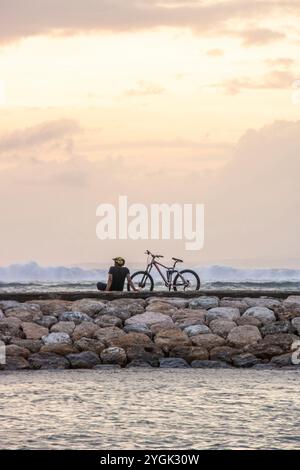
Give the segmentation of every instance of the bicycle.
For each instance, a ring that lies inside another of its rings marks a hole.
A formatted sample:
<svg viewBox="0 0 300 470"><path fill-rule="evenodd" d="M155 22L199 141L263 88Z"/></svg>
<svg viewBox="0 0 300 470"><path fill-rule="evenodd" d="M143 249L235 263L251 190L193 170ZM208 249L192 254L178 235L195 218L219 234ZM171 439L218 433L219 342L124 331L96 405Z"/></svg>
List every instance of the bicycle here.
<svg viewBox="0 0 300 470"><path fill-rule="evenodd" d="M154 280L150 273L154 266L157 270L164 283L165 287L167 287L169 291L173 290L177 292L181 287L183 291L189 290L196 291L200 289L200 279L197 273L189 269L179 271L176 267L177 262L182 264L183 260L176 258L171 258L174 262L173 266L171 267L166 266L156 260L156 259L165 257L162 255L153 254L148 250L144 253L148 256L146 271L136 271L131 277L133 283L139 289L152 291L154 288ZM166 275L164 275L160 267L164 268L166 271ZM127 290L130 291L130 285L127 283Z"/></svg>

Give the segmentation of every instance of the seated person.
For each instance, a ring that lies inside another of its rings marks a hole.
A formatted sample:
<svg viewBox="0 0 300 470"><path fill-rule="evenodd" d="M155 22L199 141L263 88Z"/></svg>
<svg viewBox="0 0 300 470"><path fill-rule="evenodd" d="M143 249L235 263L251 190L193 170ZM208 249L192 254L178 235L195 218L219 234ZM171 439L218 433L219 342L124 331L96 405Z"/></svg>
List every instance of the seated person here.
<svg viewBox="0 0 300 470"><path fill-rule="evenodd" d="M123 291L124 287L125 280L126 278L130 286L134 291L139 291L135 287L130 276L130 272L128 268L124 266L125 264L125 259L121 257L117 257L113 259L115 265L110 267L109 271L107 284L100 282L97 283L98 290L105 291Z"/></svg>

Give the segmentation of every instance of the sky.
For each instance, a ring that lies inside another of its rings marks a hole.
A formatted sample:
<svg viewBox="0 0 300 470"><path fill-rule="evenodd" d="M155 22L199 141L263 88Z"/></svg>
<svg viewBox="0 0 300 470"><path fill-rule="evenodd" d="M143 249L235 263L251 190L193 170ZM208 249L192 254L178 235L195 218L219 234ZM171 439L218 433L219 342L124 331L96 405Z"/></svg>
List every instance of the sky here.
<svg viewBox="0 0 300 470"><path fill-rule="evenodd" d="M207 1L183 0L0 0L0 238L1 244L0 265L36 261L43 265L82 265L106 263L114 256L121 255L132 262L143 262L145 249L183 258L189 264L229 264L235 266L278 267L300 267L300 222L299 218L300 128L300 3L296 0L213 0ZM205 241L202 251L186 251L185 240L99 240L96 236L96 208L103 203L117 204L119 195L126 195L129 202L149 205L154 203L205 204Z"/></svg>

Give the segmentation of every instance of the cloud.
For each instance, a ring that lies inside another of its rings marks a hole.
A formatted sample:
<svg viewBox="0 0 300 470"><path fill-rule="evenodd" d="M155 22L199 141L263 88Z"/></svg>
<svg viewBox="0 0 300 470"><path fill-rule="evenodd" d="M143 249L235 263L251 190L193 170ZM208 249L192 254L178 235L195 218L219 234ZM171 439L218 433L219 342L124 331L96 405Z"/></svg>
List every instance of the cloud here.
<svg viewBox="0 0 300 470"><path fill-rule="evenodd" d="M271 67L278 67L289 68L295 64L295 60L290 58L284 57L277 57L279 58L268 59L266 60L266 64Z"/></svg>
<svg viewBox="0 0 300 470"><path fill-rule="evenodd" d="M233 95L237 94L244 90L259 90L282 89L290 89L295 77L292 73L287 71L277 70L266 74L262 77L258 79L254 79L245 77L234 79L230 79L226 81L221 85L216 86L222 86L227 94Z"/></svg>
<svg viewBox="0 0 300 470"><path fill-rule="evenodd" d="M284 33L265 28L258 28L254 29L250 29L238 32L237 35L243 39L243 45L247 47L256 46L261 46L275 41L284 39L286 36Z"/></svg>
<svg viewBox="0 0 300 470"><path fill-rule="evenodd" d="M137 96L158 95L164 93L166 90L161 86L157 84L140 80L135 88L129 89L124 92L124 95L127 96L137 97Z"/></svg>
<svg viewBox="0 0 300 470"><path fill-rule="evenodd" d="M206 53L208 56L215 57L220 57L224 55L224 51L220 49L211 49L206 52Z"/></svg>
<svg viewBox="0 0 300 470"><path fill-rule="evenodd" d="M229 22L263 18L278 14L294 14L299 12L300 6L298 1L290 0L283 2L279 0L253 0L249 3L242 0L216 0L208 2L201 1L185 2L164 1L158 2L142 0L45 0L37 2L36 0L1 0L0 7L0 42L8 42L31 36L43 34L73 34L85 32L92 32L111 31L118 32L143 30L160 27L177 27L188 28L198 33L212 32L224 27ZM248 42L266 40L266 33L261 33L261 37L253 37L253 33L249 33Z"/></svg>
<svg viewBox="0 0 300 470"><path fill-rule="evenodd" d="M67 119L62 119L58 120L45 122L38 125L15 131L7 135L0 136L0 154L17 151L18 150L24 150L45 144L53 143L69 136L72 136L80 131L80 126L75 120Z"/></svg>

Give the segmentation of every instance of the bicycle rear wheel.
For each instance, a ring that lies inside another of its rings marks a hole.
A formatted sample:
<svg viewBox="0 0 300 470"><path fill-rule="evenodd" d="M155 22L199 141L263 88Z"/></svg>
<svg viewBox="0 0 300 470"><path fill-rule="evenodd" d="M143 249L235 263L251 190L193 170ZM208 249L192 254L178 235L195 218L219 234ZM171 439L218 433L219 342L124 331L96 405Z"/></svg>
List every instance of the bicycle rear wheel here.
<svg viewBox="0 0 300 470"><path fill-rule="evenodd" d="M147 291L152 291L154 287L154 283L153 279L151 275L145 271L139 271L134 273L131 277L133 283L136 288L140 290ZM127 290L130 291L131 289L129 283L127 283Z"/></svg>
<svg viewBox="0 0 300 470"><path fill-rule="evenodd" d="M174 281L173 287L174 291L196 291L200 289L200 279L197 273L191 270L183 270L178 273L175 278Z"/></svg>

